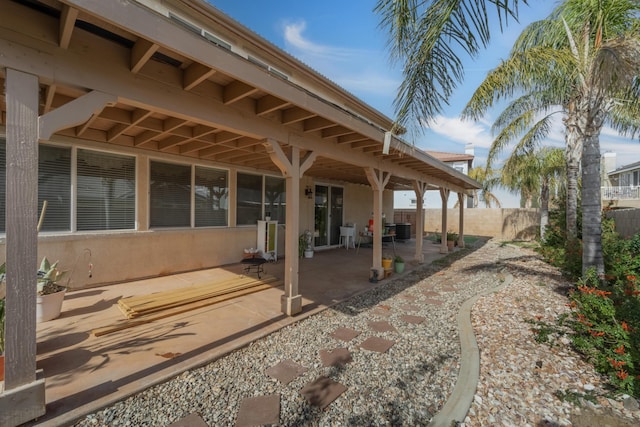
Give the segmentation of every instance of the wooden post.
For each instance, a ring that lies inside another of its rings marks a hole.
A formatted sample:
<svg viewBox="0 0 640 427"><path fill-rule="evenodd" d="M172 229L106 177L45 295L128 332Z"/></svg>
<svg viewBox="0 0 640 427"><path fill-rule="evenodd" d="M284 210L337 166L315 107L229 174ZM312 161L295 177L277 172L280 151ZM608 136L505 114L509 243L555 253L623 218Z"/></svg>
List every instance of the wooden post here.
<svg viewBox="0 0 640 427"><path fill-rule="evenodd" d="M464 193L458 193L459 216L459 223L458 246L460 248L465 248L464 237L464 200L465 196Z"/></svg>
<svg viewBox="0 0 640 427"><path fill-rule="evenodd" d="M420 263L424 263L423 245L424 223L424 208L423 210L424 195L428 186L427 182L418 181L414 181L413 185L416 196L416 241L415 260Z"/></svg>
<svg viewBox="0 0 640 427"><path fill-rule="evenodd" d="M444 188L440 188L440 193L442 201L442 221L441 219L442 227L442 233L441 242L440 253L448 253L447 238L447 213L448 199L450 192L450 190Z"/></svg>
<svg viewBox="0 0 640 427"><path fill-rule="evenodd" d="M286 187L286 215L287 221L285 233L285 276L284 284L285 292L281 299L281 306L282 312L290 316L300 313L302 309L302 297L299 293L299 264L298 247L300 192L300 180L304 173L315 162L316 154L312 152L307 153L305 157L301 159L299 147L291 146L290 158L285 154L282 148L276 140L267 139L264 144L272 160L282 172L285 177Z"/></svg>
<svg viewBox="0 0 640 427"><path fill-rule="evenodd" d="M373 250L372 269L377 271L378 277L381 278L384 276L384 270L382 266L382 219L383 191L390 178L391 174L372 168L367 168L366 171L368 180L372 187L373 193L373 211L374 217L373 240Z"/></svg>
<svg viewBox="0 0 640 427"><path fill-rule="evenodd" d="M6 245L7 288L5 314L5 390L0 396L0 425L14 426L43 415L45 411L44 380L36 378L36 298L35 273L37 269L37 244L38 200L37 196L38 178L38 122L39 87L37 76L6 68L7 137L6 142Z"/></svg>

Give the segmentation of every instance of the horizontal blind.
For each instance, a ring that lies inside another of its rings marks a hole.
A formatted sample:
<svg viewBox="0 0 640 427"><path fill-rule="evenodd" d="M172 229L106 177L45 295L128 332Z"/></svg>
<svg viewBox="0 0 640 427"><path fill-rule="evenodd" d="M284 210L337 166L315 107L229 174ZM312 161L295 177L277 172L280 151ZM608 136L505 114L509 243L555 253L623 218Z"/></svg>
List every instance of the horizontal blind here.
<svg viewBox="0 0 640 427"><path fill-rule="evenodd" d="M71 148L40 144L39 148L38 173L38 209L41 213L45 199L48 203L44 216L41 231L70 231L71 195Z"/></svg>
<svg viewBox="0 0 640 427"><path fill-rule="evenodd" d="M237 217L236 215L237 225L255 225L261 217L262 205L262 187L263 177L260 175L256 175L237 173Z"/></svg>
<svg viewBox="0 0 640 427"><path fill-rule="evenodd" d="M136 188L135 175L135 157L119 155L88 150L78 149L77 156L77 230L102 230L135 229L135 192Z"/></svg>
<svg viewBox="0 0 640 427"><path fill-rule="evenodd" d="M286 202L286 184L284 178L265 176L265 195L264 199L265 207L264 205L265 216L270 216L271 220L275 220L281 224L285 224Z"/></svg>
<svg viewBox="0 0 640 427"><path fill-rule="evenodd" d="M173 164L155 161L152 161L150 165L150 227L190 227L191 174L191 166Z"/></svg>
<svg viewBox="0 0 640 427"><path fill-rule="evenodd" d="M200 167L195 167L195 227L218 226L226 226L228 223L228 175L227 171L210 168Z"/></svg>

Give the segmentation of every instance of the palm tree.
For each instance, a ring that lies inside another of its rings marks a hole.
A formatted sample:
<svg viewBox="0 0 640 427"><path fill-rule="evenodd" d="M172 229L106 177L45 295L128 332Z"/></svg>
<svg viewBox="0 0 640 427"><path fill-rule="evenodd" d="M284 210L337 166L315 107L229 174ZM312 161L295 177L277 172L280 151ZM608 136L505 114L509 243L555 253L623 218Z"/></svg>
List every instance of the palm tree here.
<svg viewBox="0 0 640 427"><path fill-rule="evenodd" d="M556 8L547 19L533 23L525 30L516 43L509 58L487 77L465 110L468 115L477 117L498 99L511 96L518 91L525 94L509 106L514 124L505 125L500 136L504 136L503 142L526 130L535 137L527 140L534 143L544 132L549 113L538 122L536 113L547 112L554 107L564 115L567 160L568 194L575 187L577 196L577 173L574 184L571 174L577 167L576 155L581 152L583 196L583 271L592 266L601 274L604 269L601 247L600 165L599 135L605 121L620 132L632 135L638 130L639 90L636 78L640 70L640 40L636 15L639 11L637 2L630 0L567 0ZM574 198L568 196L568 206Z"/></svg>
<svg viewBox="0 0 640 427"><path fill-rule="evenodd" d="M543 239L549 216L549 202L551 193L558 194L561 184L565 175L564 149L546 147L535 151L527 151L523 153L513 152L506 162L503 168L502 181L503 185L513 191L519 191L525 200L525 207L530 207L534 197L538 198L540 206L540 235Z"/></svg>
<svg viewBox="0 0 640 427"><path fill-rule="evenodd" d="M501 207L501 204L499 200L491 191L500 184L500 177L498 172L491 169L478 166L469 170L468 176L480 183L482 187L481 191L477 190L473 190L474 208L478 207L479 201L483 202L487 208L491 208L494 203L497 207Z"/></svg>
<svg viewBox="0 0 640 427"><path fill-rule="evenodd" d="M461 47L469 56L474 57L479 53L481 47L486 47L490 39L490 25L487 6L495 7L501 27L508 23L510 19L517 19L519 2L527 4L527 0L426 0L378 0L374 9L381 17L380 25L389 31L389 46L392 60L403 62L404 78L394 103L397 115L396 124L400 127L407 125L410 121L416 124L429 121L442 111L443 105L447 103L453 91L464 78L464 69L455 47Z"/></svg>

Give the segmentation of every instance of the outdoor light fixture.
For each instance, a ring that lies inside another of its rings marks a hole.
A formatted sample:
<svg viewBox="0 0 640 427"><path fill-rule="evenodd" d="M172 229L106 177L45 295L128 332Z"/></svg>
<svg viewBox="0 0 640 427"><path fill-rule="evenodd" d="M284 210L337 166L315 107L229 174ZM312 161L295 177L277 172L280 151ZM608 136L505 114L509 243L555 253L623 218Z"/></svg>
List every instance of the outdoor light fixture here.
<svg viewBox="0 0 640 427"><path fill-rule="evenodd" d="M313 195L313 192L311 187L310 186L306 186L305 190L305 194L307 198L311 199Z"/></svg>

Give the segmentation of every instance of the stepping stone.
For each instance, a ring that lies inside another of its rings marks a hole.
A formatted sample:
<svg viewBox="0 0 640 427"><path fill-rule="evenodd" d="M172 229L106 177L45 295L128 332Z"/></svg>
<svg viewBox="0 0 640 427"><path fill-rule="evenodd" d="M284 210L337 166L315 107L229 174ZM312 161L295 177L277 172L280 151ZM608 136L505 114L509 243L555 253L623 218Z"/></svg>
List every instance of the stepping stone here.
<svg viewBox="0 0 640 427"><path fill-rule="evenodd" d="M423 295L427 297L436 297L441 295L439 294L441 293L429 290L423 292Z"/></svg>
<svg viewBox="0 0 640 427"><path fill-rule="evenodd" d="M395 332L396 330L389 322L385 321L372 321L368 322L369 327L376 332Z"/></svg>
<svg viewBox="0 0 640 427"><path fill-rule="evenodd" d="M361 344L360 347L366 350L368 350L383 353L385 352L395 344L395 341L385 339L377 337L370 337Z"/></svg>
<svg viewBox="0 0 640 427"><path fill-rule="evenodd" d="M445 286L440 289L444 292L454 292L458 290L458 289L452 286Z"/></svg>
<svg viewBox="0 0 640 427"><path fill-rule="evenodd" d="M341 366L346 364L352 361L351 355L348 349L344 348L336 348L332 350L320 349L320 356L322 363L324 367L335 366Z"/></svg>
<svg viewBox="0 0 640 427"><path fill-rule="evenodd" d="M168 427L209 427L197 413L193 413L169 425Z"/></svg>
<svg viewBox="0 0 640 427"><path fill-rule="evenodd" d="M265 370L265 373L275 379L286 385L294 379L301 375L308 370L308 369L291 360L287 359Z"/></svg>
<svg viewBox="0 0 640 427"><path fill-rule="evenodd" d="M413 304L406 304L399 307L404 311L419 311L421 307L417 305Z"/></svg>
<svg viewBox="0 0 640 427"><path fill-rule="evenodd" d="M398 296L400 297L398 298L404 299L408 301L414 301L418 298L416 296L408 294L402 294Z"/></svg>
<svg viewBox="0 0 640 427"><path fill-rule="evenodd" d="M344 341L350 341L361 333L351 328L338 328L333 332L332 331L331 336L337 339Z"/></svg>
<svg viewBox="0 0 640 427"><path fill-rule="evenodd" d="M425 317L410 315L403 315L399 318L407 323L414 324L420 324L424 322L426 320Z"/></svg>
<svg viewBox="0 0 640 427"><path fill-rule="evenodd" d="M311 405L320 407L322 409L326 408L331 403L338 397L347 390L347 387L326 377L319 377L314 381L306 385L300 392Z"/></svg>
<svg viewBox="0 0 640 427"><path fill-rule="evenodd" d="M442 305L443 303L443 301L442 300L434 299L428 298L430 299L426 299L425 302L427 304L438 305Z"/></svg>
<svg viewBox="0 0 640 427"><path fill-rule="evenodd" d="M236 427L240 427L259 426L267 424L271 425L280 423L280 394L271 394L273 395L259 396L243 399L240 405L236 421Z"/></svg>
<svg viewBox="0 0 640 427"><path fill-rule="evenodd" d="M372 311L373 314L376 315L384 317L388 317L392 314L390 309L386 308L383 308L379 306L379 307L374 308Z"/></svg>

